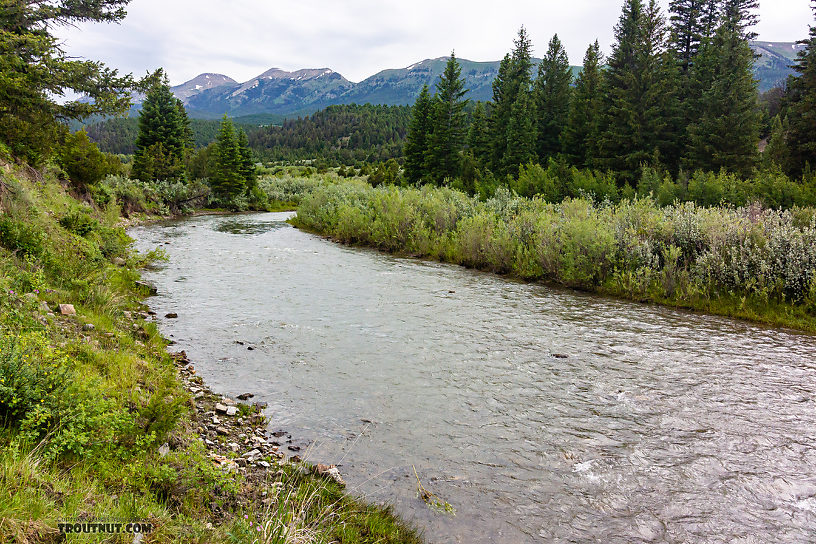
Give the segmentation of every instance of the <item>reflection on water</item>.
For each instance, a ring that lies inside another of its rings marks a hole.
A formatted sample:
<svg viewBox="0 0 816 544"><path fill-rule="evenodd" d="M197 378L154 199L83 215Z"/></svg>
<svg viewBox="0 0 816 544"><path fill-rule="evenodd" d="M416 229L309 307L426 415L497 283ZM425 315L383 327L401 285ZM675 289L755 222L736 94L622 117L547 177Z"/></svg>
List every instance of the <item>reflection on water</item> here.
<svg viewBox="0 0 816 544"><path fill-rule="evenodd" d="M196 361L198 372L216 389L235 395L248 391L269 404L273 425L311 442L308 456L316 461L338 463L351 491L375 501L394 503L399 512L425 529L429 542L814 542L816 524L816 337L734 321L514 282L493 275L338 246L285 225L287 213L202 218L133 229L140 249L151 249L177 234L165 248L171 258L164 269L148 273L161 293L150 301L159 315L176 311L181 319L161 321L161 329ZM417 498L414 465L424 486L457 508L455 518L431 510Z"/></svg>

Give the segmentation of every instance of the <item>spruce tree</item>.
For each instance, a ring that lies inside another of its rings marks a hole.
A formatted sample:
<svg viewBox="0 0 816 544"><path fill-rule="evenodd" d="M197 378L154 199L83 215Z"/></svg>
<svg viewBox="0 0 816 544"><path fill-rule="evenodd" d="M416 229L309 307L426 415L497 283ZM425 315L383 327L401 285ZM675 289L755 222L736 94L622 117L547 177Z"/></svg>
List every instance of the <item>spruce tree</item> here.
<svg viewBox="0 0 816 544"><path fill-rule="evenodd" d="M725 11L721 23L712 42L704 47L699 55L695 68L698 85L703 91L696 107L699 118L689 128L689 149L687 155L688 168L717 171L723 169L745 176L750 175L757 159L760 123L761 117L757 102L758 96L757 83L753 75L754 55L746 38L748 33L740 10Z"/></svg>
<svg viewBox="0 0 816 544"><path fill-rule="evenodd" d="M470 152L479 164L483 166L488 164L490 156L490 144L485 106L482 102L478 102L473 110L471 124L469 128L467 142Z"/></svg>
<svg viewBox="0 0 816 544"><path fill-rule="evenodd" d="M671 42L672 47L676 52L681 70L683 74L687 73L698 51L703 39L704 27L704 16L703 12L705 0L671 0L670 4L672 37Z"/></svg>
<svg viewBox="0 0 816 544"><path fill-rule="evenodd" d="M433 129L428 140L428 172L431 179L438 185L446 178L452 179L458 176L465 136L465 116L463 111L467 101L463 98L467 92L464 81L461 76L461 68L452 52L445 69L436 85L437 90L433 104L432 117Z"/></svg>
<svg viewBox="0 0 816 544"><path fill-rule="evenodd" d="M540 163L545 165L549 158L553 157L562 151L562 134L568 122L572 78L572 74L568 56L556 33L549 43L548 52L540 64L534 88L534 97L535 105L534 112L537 124L536 130L537 134L536 152Z"/></svg>
<svg viewBox="0 0 816 544"><path fill-rule="evenodd" d="M620 173L621 181L633 181L642 165L658 161L676 169L679 108L677 102L677 82L674 59L666 54L665 21L655 0L644 6L642 0L627 0L615 32L616 41L605 74L605 108L604 125L599 153L601 166Z"/></svg>
<svg viewBox="0 0 816 544"><path fill-rule="evenodd" d="M404 148L406 179L411 183L418 183L427 176L426 157L428 150L429 137L432 131L431 116L432 102L428 87L424 85L412 110L412 117Z"/></svg>
<svg viewBox="0 0 816 544"><path fill-rule="evenodd" d="M239 158L239 171L246 184L248 191L256 186L256 173L255 162L252 151L250 148L248 137L245 131L242 129L238 131L236 144Z"/></svg>
<svg viewBox="0 0 816 544"><path fill-rule="evenodd" d="M721 4L723 0L703 0L701 11L701 23L700 27L703 42L713 40L714 36L719 25L722 8Z"/></svg>
<svg viewBox="0 0 816 544"><path fill-rule="evenodd" d="M162 76L149 90L143 103L139 119L139 129L131 174L133 178L145 181L158 179L163 180L177 180L184 177L184 161L188 138L185 122L186 111L183 116L178 105L178 101L171 91L166 77Z"/></svg>
<svg viewBox="0 0 816 544"><path fill-rule="evenodd" d="M533 112L532 97L529 92L519 92L511 110L510 118L508 123L505 156L505 171L516 178L520 167L536 160L536 142Z"/></svg>
<svg viewBox="0 0 816 544"><path fill-rule="evenodd" d="M215 170L211 179L210 183L214 196L227 205L231 205L235 198L246 193L246 181L242 173L241 154L232 121L224 114L216 142L216 151Z"/></svg>
<svg viewBox="0 0 816 544"><path fill-rule="evenodd" d="M805 45L805 49L799 52L794 67L796 75L789 77L784 104L789 125L787 135L787 146L789 150L790 158L789 170L792 174L799 175L806 169L810 170L816 166L816 25L810 27L809 39L799 42ZM813 2L812 8L816 17L816 2Z"/></svg>
<svg viewBox="0 0 816 544"><path fill-rule="evenodd" d="M595 166L594 162L597 152L599 133L599 125L603 107L601 66L602 62L599 44L597 39L594 44L590 45L585 55L582 70L577 79L572 95L568 121L564 133L564 153L573 165L580 167L590 167Z"/></svg>
<svg viewBox="0 0 816 544"><path fill-rule="evenodd" d="M495 173L516 175L519 166L512 158L507 156L509 124L513 109L517 102L520 94L530 95L532 88L532 44L525 28L521 27L514 43L514 49L512 54L506 55L500 66L498 75L493 84L493 105L489 122L489 128L491 144L491 168ZM529 95L523 100L529 103Z"/></svg>
<svg viewBox="0 0 816 544"><path fill-rule="evenodd" d="M756 12L759 6L759 0L723 0L722 7L721 17L724 24L735 26L736 30L745 41L755 40L758 34L750 29L758 23L759 18Z"/></svg>

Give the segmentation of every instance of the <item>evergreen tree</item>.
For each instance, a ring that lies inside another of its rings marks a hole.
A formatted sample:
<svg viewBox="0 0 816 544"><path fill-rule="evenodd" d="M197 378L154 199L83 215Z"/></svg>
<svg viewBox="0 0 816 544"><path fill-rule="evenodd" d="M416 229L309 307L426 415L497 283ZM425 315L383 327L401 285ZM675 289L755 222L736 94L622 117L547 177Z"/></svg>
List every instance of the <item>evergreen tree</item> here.
<svg viewBox="0 0 816 544"><path fill-rule="evenodd" d="M512 108L507 130L506 150L504 158L506 171L514 176L518 175L519 167L536 160L536 135L532 112L532 95L528 92L519 92Z"/></svg>
<svg viewBox="0 0 816 544"><path fill-rule="evenodd" d="M666 54L665 21L655 0L651 0L648 6L644 7L642 0L627 0L615 32L616 41L605 72L606 110L600 148L600 165L620 173L623 181L633 181L642 165L661 161L671 168L676 168L677 144L678 115L676 67L674 59Z"/></svg>
<svg viewBox="0 0 816 544"><path fill-rule="evenodd" d="M763 152L763 161L765 166L770 168L777 167L785 171L791 171L791 163L790 154L786 138L789 133L789 125L787 117L783 119L778 115L773 118L771 133L766 147Z"/></svg>
<svg viewBox="0 0 816 544"><path fill-rule="evenodd" d="M139 127L131 177L145 181L158 179L165 180L176 180L184 177L184 160L189 138L184 120L186 113L182 114L178 106L178 101L170 89L166 77L162 76L161 80L155 83L149 90L142 106L139 119Z"/></svg>
<svg viewBox="0 0 816 544"><path fill-rule="evenodd" d="M722 0L703 0L701 11L701 26L702 42L713 40L714 36L719 25L722 8L721 4Z"/></svg>
<svg viewBox="0 0 816 544"><path fill-rule="evenodd" d="M432 130L431 116L432 110L432 102L428 87L426 84L422 89L412 110L412 116L404 148L406 180L410 183L418 183L427 176L426 159L430 135Z"/></svg>
<svg viewBox="0 0 816 544"><path fill-rule="evenodd" d="M562 151L562 134L568 122L572 77L572 73L567 54L556 34L549 43L548 52L539 66L538 76L535 82L534 92L537 141L536 150L540 163L545 164L549 158L553 157Z"/></svg>
<svg viewBox="0 0 816 544"><path fill-rule="evenodd" d="M432 117L433 129L428 140L428 172L432 180L439 184L446 178L452 179L458 176L465 135L465 117L463 111L467 101L463 98L467 92L464 81L461 76L461 68L452 52L445 69L436 85L437 90L433 104Z"/></svg>
<svg viewBox="0 0 816 544"><path fill-rule="evenodd" d="M489 129L492 152L491 157L491 168L494 172L504 174L516 174L518 170L518 164L511 158L507 156L509 124L513 109L516 105L520 94L530 95L532 88L532 79L531 75L532 61L532 45L525 28L521 27L514 43L514 49L512 54L505 56L500 66L498 75L493 84L493 105L489 121ZM523 101L526 105L529 101L529 95Z"/></svg>
<svg viewBox="0 0 816 544"><path fill-rule="evenodd" d="M797 175L816 166L816 25L810 27L809 39L799 42L805 45L805 49L799 52L794 67L796 75L789 77L784 103L789 125L787 140L791 160L789 169L793 174ZM812 8L816 16L816 2L813 2Z"/></svg>
<svg viewBox="0 0 816 544"><path fill-rule="evenodd" d="M62 121L83 119L95 114L112 115L124 113L130 105L130 91L136 87L131 76L122 77L99 62L80 60L68 56L62 49L62 41L53 35L54 29L86 22L118 22L125 17L124 7L130 0L70 0L36 1L4 0L0 5L0 19L2 31L0 35L0 139L18 157L37 165L49 156L66 131ZM64 100L72 94L83 98L73 100Z"/></svg>
<svg viewBox="0 0 816 544"><path fill-rule="evenodd" d="M568 122L564 132L564 151L571 163L579 167L593 167L597 151L599 132L599 124L603 106L601 66L602 62L599 44L597 40L588 49L585 55L582 71L577 78L571 101Z"/></svg>
<svg viewBox="0 0 816 544"><path fill-rule="evenodd" d="M670 4L672 37L671 42L672 47L676 52L682 73L687 73L698 51L704 37L704 8L705 0L671 0Z"/></svg>
<svg viewBox="0 0 816 544"><path fill-rule="evenodd" d="M250 190L256 186L256 173L255 162L252 151L249 146L249 139L244 129L239 129L237 139L237 146L239 158L239 170L242 177L246 183L248 189Z"/></svg>
<svg viewBox="0 0 816 544"><path fill-rule="evenodd" d="M487 116L483 102L478 102L473 110L471 124L469 128L467 141L469 149L472 155L480 165L484 165L488 163L490 155L490 144L487 121Z"/></svg>
<svg viewBox="0 0 816 544"><path fill-rule="evenodd" d="M750 29L758 23L759 18L756 12L759 6L759 0L723 0L721 16L724 25L730 26L740 35L742 39L748 41L756 39L757 33Z"/></svg>
<svg viewBox="0 0 816 544"><path fill-rule="evenodd" d="M710 81L710 85L697 83L703 91L697 106L698 120L689 127L688 166L692 169L700 169L716 171L723 169L746 176L750 175L757 158L761 114L757 102L758 94L757 83L753 76L754 55L746 39L746 29L744 21L736 18L740 12L732 11L730 16L724 16L711 44L704 47L699 56L695 69L698 81Z"/></svg>
<svg viewBox="0 0 816 544"><path fill-rule="evenodd" d="M216 143L217 147L214 173L210 182L214 195L223 202L230 204L238 197L246 192L246 181L242 173L241 154L232 121L224 114Z"/></svg>

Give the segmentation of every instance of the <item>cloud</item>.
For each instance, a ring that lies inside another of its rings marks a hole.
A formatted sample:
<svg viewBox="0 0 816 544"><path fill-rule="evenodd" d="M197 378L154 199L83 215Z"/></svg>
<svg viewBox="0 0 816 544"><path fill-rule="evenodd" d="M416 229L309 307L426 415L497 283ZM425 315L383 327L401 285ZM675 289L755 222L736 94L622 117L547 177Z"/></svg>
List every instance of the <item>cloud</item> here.
<svg viewBox="0 0 816 544"><path fill-rule="evenodd" d="M606 52L612 42L612 31L620 12L621 1L595 0L525 0L450 2L439 0L352 0L341 2L322 0L219 0L133 0L128 8L129 16L119 25L85 24L62 32L68 53L101 61L113 67L137 75L165 66L173 83L181 83L203 72L220 72L243 82L272 67L290 69L330 67L357 82L383 69L403 67L422 59L443 56L455 49L458 57L474 60L498 60L511 49L516 32L523 23L528 28L537 55L542 56L552 35L558 32L573 64L580 64L587 46L597 38ZM757 29L762 39L770 41L792 41L805 37L812 16L805 0L765 0L759 13L763 20Z"/></svg>

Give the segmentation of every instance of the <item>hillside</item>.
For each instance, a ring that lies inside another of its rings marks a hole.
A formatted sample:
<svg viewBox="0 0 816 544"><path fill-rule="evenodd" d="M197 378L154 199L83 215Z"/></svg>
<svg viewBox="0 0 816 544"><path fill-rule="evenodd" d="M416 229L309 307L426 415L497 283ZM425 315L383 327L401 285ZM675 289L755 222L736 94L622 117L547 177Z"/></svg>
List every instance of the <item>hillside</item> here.
<svg viewBox="0 0 816 544"><path fill-rule="evenodd" d="M331 105L344 104L359 104L406 105L414 102L424 84L433 86L444 69L447 57L422 60L405 68L383 70L358 83L351 82L338 73L328 68L308 69L289 72L274 68L244 83L239 83L222 74L203 74L172 89L184 102L192 118L215 119L226 113L232 116L244 116L270 113L285 116L307 115ZM783 83L791 71L790 66L800 46L792 42L759 42L752 42L752 47L758 56L755 71L761 93ZM470 100L488 101L492 96L492 83L498 72L500 61L481 62L459 59ZM575 76L579 73L581 67L573 66Z"/></svg>

